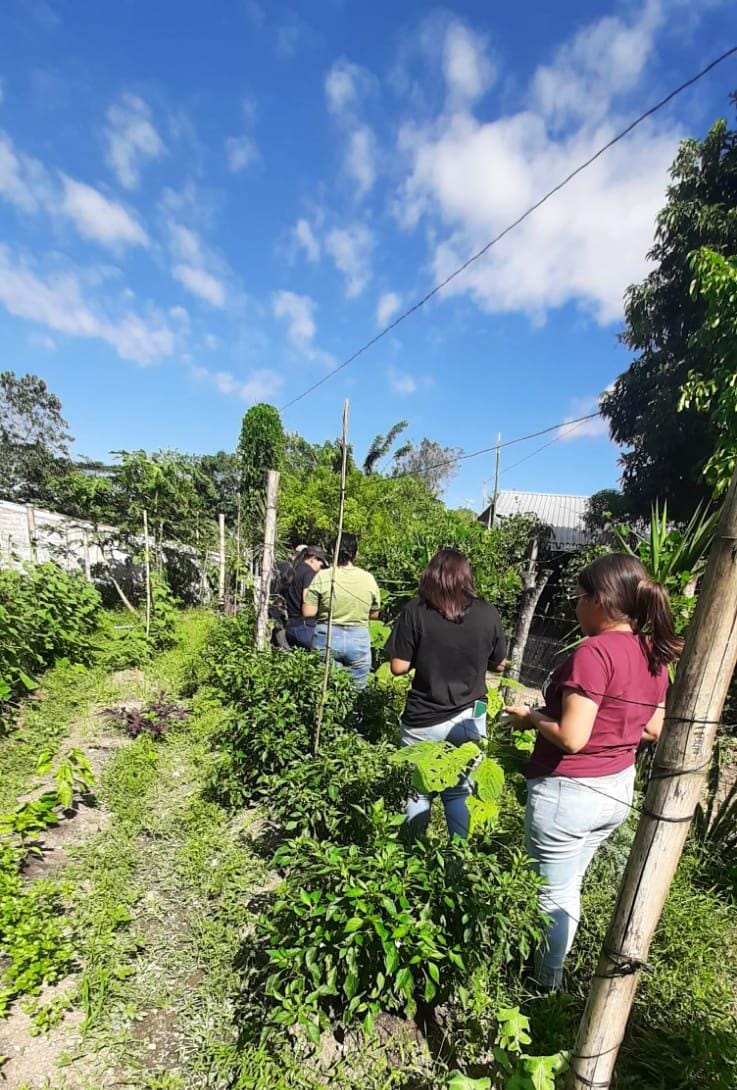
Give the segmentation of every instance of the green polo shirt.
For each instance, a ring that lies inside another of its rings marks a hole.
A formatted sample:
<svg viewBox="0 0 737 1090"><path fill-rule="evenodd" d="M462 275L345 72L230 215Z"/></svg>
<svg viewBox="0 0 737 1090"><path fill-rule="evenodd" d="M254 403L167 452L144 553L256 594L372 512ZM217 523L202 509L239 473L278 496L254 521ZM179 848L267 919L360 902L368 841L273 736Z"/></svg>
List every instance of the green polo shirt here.
<svg viewBox="0 0 737 1090"><path fill-rule="evenodd" d="M369 612L380 608L380 591L372 574L359 567L351 566L336 568L332 620L335 625L368 627ZM330 591L333 570L329 568L319 571L304 593L304 603L317 606L316 623L327 623Z"/></svg>

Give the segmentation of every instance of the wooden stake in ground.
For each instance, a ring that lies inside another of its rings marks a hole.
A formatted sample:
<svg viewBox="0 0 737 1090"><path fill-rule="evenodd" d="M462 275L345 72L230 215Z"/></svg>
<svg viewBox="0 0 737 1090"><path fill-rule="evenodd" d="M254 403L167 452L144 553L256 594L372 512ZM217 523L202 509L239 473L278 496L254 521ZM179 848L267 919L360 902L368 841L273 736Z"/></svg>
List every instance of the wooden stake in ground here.
<svg viewBox="0 0 737 1090"><path fill-rule="evenodd" d="M265 648L268 630L268 613L270 592L274 562L276 527L276 511L279 475L279 471L269 470L267 479L266 505L264 535L264 545L257 619L257 648Z"/></svg>
<svg viewBox="0 0 737 1090"><path fill-rule="evenodd" d="M219 521L219 568L218 599L220 608L224 610L225 602L225 585L226 565L225 542L225 517L224 513L220 513L218 517Z"/></svg>
<svg viewBox="0 0 737 1090"><path fill-rule="evenodd" d="M349 409L349 402L347 398L343 405L341 448L342 453L338 526L332 568L328 611L326 645L324 671L320 697L316 715L313 742L313 755L318 755L329 676L331 656L330 646L331 642L334 588L339 554L342 538L346 488L347 461L348 445L347 440Z"/></svg>
<svg viewBox="0 0 737 1090"><path fill-rule="evenodd" d="M34 565L38 562L37 545L37 535L34 509L32 505L28 505L26 509L28 537L31 561Z"/></svg>
<svg viewBox="0 0 737 1090"><path fill-rule="evenodd" d="M85 579L90 582L92 581L91 574L90 551L89 542L89 535L87 529L83 527L82 532L83 556Z"/></svg>
<svg viewBox="0 0 737 1090"><path fill-rule="evenodd" d="M151 588L150 565L150 550L148 524L148 515L145 509L143 515L144 539L145 579L146 601L146 636L149 637L150 631L152 604Z"/></svg>
<svg viewBox="0 0 737 1090"><path fill-rule="evenodd" d="M641 971L685 842L711 760L717 727L737 660L737 471L736 467L713 542L696 609L667 706L666 721L656 753L652 777L615 908L581 1022L567 1082L567 1090L588 1090L609 1087Z"/></svg>

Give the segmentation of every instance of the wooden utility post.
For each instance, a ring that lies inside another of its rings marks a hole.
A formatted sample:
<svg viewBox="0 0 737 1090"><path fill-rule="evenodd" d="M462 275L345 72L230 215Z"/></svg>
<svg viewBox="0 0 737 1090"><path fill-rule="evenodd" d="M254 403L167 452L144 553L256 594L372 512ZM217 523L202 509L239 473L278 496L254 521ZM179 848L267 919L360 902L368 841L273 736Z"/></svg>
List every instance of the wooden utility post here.
<svg viewBox="0 0 737 1090"><path fill-rule="evenodd" d="M581 1023L567 1081L567 1090L586 1090L609 1087L641 971L700 798L711 759L718 723L737 660L737 467L731 482L711 549L695 612L667 706L665 725L656 752L652 775L637 831Z"/></svg>
<svg viewBox="0 0 737 1090"><path fill-rule="evenodd" d="M226 566L225 543L225 517L224 513L219 513L219 569L218 598L219 608L224 610L225 604L225 584Z"/></svg>
<svg viewBox="0 0 737 1090"><path fill-rule="evenodd" d="M488 509L487 529L492 530L496 513L496 509L498 494L498 488L500 461L501 433L498 432L495 456L495 466L494 487L492 499Z"/></svg>
<svg viewBox="0 0 737 1090"><path fill-rule="evenodd" d="M149 542L148 519L147 511L144 509L143 514L144 540L145 578L146 602L146 636L150 636L150 631L152 604L150 569L150 547Z"/></svg>
<svg viewBox="0 0 737 1090"><path fill-rule="evenodd" d="M331 572L324 671L320 697L316 715L313 739L313 755L317 756L318 752L330 671L333 604L335 580L342 537L346 489L347 461L348 445L347 441L349 410L349 400L345 399L343 408L341 444L341 469L338 526Z"/></svg>
<svg viewBox="0 0 737 1090"><path fill-rule="evenodd" d="M264 544L257 621L257 648L265 648L268 630L268 612L271 583L274 564L274 554L276 530L276 510L279 475L279 471L269 470L267 480L265 523L264 532Z"/></svg>

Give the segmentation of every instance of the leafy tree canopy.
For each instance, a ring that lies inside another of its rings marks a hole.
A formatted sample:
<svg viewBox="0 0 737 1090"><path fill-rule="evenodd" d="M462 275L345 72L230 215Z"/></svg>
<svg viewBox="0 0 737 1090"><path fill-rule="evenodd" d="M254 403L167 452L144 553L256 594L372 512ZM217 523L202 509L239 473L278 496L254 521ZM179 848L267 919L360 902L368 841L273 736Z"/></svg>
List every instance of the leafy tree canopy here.
<svg viewBox="0 0 737 1090"><path fill-rule="evenodd" d="M686 519L700 501L708 497L710 489L702 474L714 451L714 435L708 413L700 412L693 399L678 413L682 388L692 371L708 382L716 365L710 349L699 335L708 312L703 296L690 290L693 275L689 255L705 246L724 255L737 254L737 133L724 120L716 121L703 141L683 140L673 164L666 204L657 218L655 242L648 256L655 266L642 282L627 289L623 342L636 353L632 363L602 400L602 411L609 421L612 438L629 449L622 455L623 489L631 514L647 518L653 502L659 497L668 499L672 518Z"/></svg>
<svg viewBox="0 0 737 1090"><path fill-rule="evenodd" d="M28 374L20 377L9 371L0 372L0 497L18 502L53 503L57 492L59 479L70 465L68 445L72 438L62 414L60 398L50 392L45 382L36 375Z"/></svg>

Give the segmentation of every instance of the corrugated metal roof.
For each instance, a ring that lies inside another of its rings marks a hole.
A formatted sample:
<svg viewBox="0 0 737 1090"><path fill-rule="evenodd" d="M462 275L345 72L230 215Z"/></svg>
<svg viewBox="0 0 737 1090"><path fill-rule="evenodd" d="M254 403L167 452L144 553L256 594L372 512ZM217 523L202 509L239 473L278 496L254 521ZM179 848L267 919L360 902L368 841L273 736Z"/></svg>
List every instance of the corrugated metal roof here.
<svg viewBox="0 0 737 1090"><path fill-rule="evenodd" d="M531 513L553 528L553 546L562 549L572 549L590 543L593 538L583 526L583 517L589 497L585 496L514 491L499 491L497 498L495 520L512 515ZM480 517L480 521L484 521L488 514L488 508Z"/></svg>

